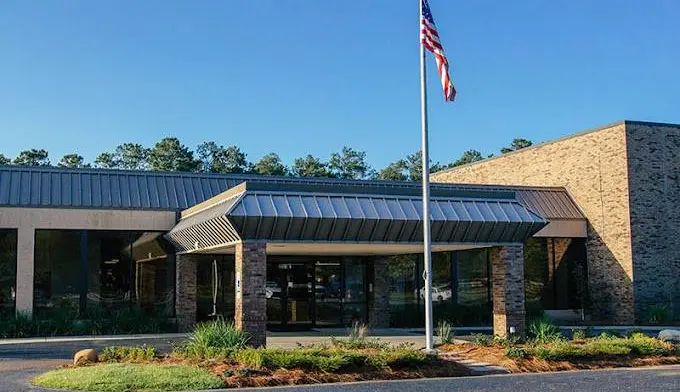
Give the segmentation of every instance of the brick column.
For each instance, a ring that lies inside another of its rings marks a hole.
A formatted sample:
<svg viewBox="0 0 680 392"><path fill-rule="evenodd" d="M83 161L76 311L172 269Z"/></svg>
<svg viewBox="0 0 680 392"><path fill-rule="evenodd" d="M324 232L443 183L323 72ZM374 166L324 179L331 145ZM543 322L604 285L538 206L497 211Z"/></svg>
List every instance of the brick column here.
<svg viewBox="0 0 680 392"><path fill-rule="evenodd" d="M494 335L505 337L510 334L510 328L514 327L516 337L525 338L525 308L523 244L514 244L509 246L493 247L491 251L493 298L493 329Z"/></svg>
<svg viewBox="0 0 680 392"><path fill-rule="evenodd" d="M390 288L389 267L389 258L384 256L379 256L373 259L372 267L373 269L372 273L373 279L372 286L372 292L370 297L368 318L369 320L369 326L373 328L388 328L390 323L390 316L389 293Z"/></svg>
<svg viewBox="0 0 680 392"><path fill-rule="evenodd" d="M194 255L189 254L177 254L176 259L175 306L178 329L181 332L188 332L195 326L197 313L197 266Z"/></svg>
<svg viewBox="0 0 680 392"><path fill-rule="evenodd" d="M236 291L235 296L235 324L237 328L244 330L250 335L249 344L255 347L266 346L266 296L265 292L266 274L266 247L264 243L254 242L244 242L236 245L235 256Z"/></svg>

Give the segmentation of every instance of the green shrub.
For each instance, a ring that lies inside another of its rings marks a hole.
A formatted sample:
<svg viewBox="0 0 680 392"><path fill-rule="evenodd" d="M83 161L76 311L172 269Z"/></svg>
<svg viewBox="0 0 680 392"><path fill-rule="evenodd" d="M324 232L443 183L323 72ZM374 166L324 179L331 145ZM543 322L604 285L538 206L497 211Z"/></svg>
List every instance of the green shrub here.
<svg viewBox="0 0 680 392"><path fill-rule="evenodd" d="M631 348L625 343L625 339L614 338L612 339L597 339L586 343L583 347L583 349L588 356L619 356L631 354Z"/></svg>
<svg viewBox="0 0 680 392"><path fill-rule="evenodd" d="M368 335L368 328L365 324L358 322L354 322L351 327L348 336L350 340L358 340L366 338Z"/></svg>
<svg viewBox="0 0 680 392"><path fill-rule="evenodd" d="M366 364L372 367L381 369L388 368L394 369L409 368L417 368L431 361L434 357L421 351L404 349L392 350L378 352L370 355L366 359Z"/></svg>
<svg viewBox="0 0 680 392"><path fill-rule="evenodd" d="M453 340L454 335L454 331L451 325L448 321L442 320L437 323L437 335L439 338L441 344L450 344Z"/></svg>
<svg viewBox="0 0 680 392"><path fill-rule="evenodd" d="M256 369L265 368L274 370L277 369L294 369L315 370L329 372L334 372L360 366L365 363L365 356L359 353L340 350L317 348L299 348L290 350L278 349L269 349L261 348L259 349L245 349L234 352L232 358L241 365Z"/></svg>
<svg viewBox="0 0 680 392"><path fill-rule="evenodd" d="M488 335L483 334L479 333L476 333L471 335L473 344L479 346L491 346L493 343L493 338Z"/></svg>
<svg viewBox="0 0 680 392"><path fill-rule="evenodd" d="M519 337L517 336L510 336L504 337L498 336L494 336L493 339L492 344L494 345L506 347L512 347L518 344L519 342Z"/></svg>
<svg viewBox="0 0 680 392"><path fill-rule="evenodd" d="M526 351L523 348L510 346L511 347L506 347L505 352L505 356L512 359L521 359L526 357L527 355Z"/></svg>
<svg viewBox="0 0 680 392"><path fill-rule="evenodd" d="M216 320L198 324L190 335L186 343L178 347L173 351L182 356L188 357L209 358L214 359L225 358L231 354L235 350L243 349L247 344L249 337L246 332L238 329L231 323L221 318Z"/></svg>
<svg viewBox="0 0 680 392"><path fill-rule="evenodd" d="M540 346L536 347L531 350L531 354L541 359L548 359L550 355L550 350L544 347Z"/></svg>
<svg viewBox="0 0 680 392"><path fill-rule="evenodd" d="M610 340L619 338L619 337L616 331L610 330L605 330L600 333L596 338L596 339L601 340Z"/></svg>
<svg viewBox="0 0 680 392"><path fill-rule="evenodd" d="M532 322L529 326L528 331L528 335L531 340L536 343L543 344L550 343L558 341L562 339L559 329L548 320L546 319L542 319Z"/></svg>
<svg viewBox="0 0 680 392"><path fill-rule="evenodd" d="M333 337L331 339L331 345L336 348L341 348L350 350L373 349L379 350L388 348L389 344L377 338L372 339L368 337L368 329L366 325L355 321L350 329L346 339L340 339Z"/></svg>
<svg viewBox="0 0 680 392"><path fill-rule="evenodd" d="M583 328L576 328L572 329L572 340L584 340L588 337L588 333L587 329Z"/></svg>
<svg viewBox="0 0 680 392"><path fill-rule="evenodd" d="M662 304L656 304L649 307L645 320L649 324L661 324L668 323L671 319L671 310L668 305Z"/></svg>
<svg viewBox="0 0 680 392"><path fill-rule="evenodd" d="M640 334L635 334L628 338L613 337L607 334L596 338L588 340L583 344L579 345L566 341L560 341L540 346L535 346L530 353L538 358L554 360L593 359L616 356L650 356L671 355L673 352L673 346L662 342L657 339Z"/></svg>
<svg viewBox="0 0 680 392"><path fill-rule="evenodd" d="M36 312L32 318L23 313L16 314L8 312L0 313L0 338L18 338L38 336L60 336L114 334L128 334L170 332L174 332L174 326L164 314L156 314L147 312L137 306L133 306L112 310L100 308L93 308L84 313L80 314L77 308L65 303L65 306Z"/></svg>
<svg viewBox="0 0 680 392"><path fill-rule="evenodd" d="M673 353L673 346L666 343L655 338L649 337L641 333L631 335L626 341L627 346L631 349L631 354L636 355L641 355L645 356L650 355L658 356L663 355L669 355Z"/></svg>
<svg viewBox="0 0 680 392"><path fill-rule="evenodd" d="M365 338L367 337L357 338L340 339L333 337L331 339L331 346L336 348L340 348L350 350L374 349L379 350L385 349L389 348L389 343L382 341L377 338Z"/></svg>
<svg viewBox="0 0 680 392"><path fill-rule="evenodd" d="M158 354L157 349L151 345L144 345L140 346L108 346L103 349L99 359L105 362L139 362L152 361Z"/></svg>
<svg viewBox="0 0 680 392"><path fill-rule="evenodd" d="M585 349L582 347L577 346L569 342L562 341L553 343L547 347L547 352L542 352L541 354L543 359L558 360L566 360L570 359L581 358L588 355Z"/></svg>
<svg viewBox="0 0 680 392"><path fill-rule="evenodd" d="M262 368L263 364L263 359L262 350L258 349L249 348L236 351L232 354L233 360L244 366L248 368L258 369Z"/></svg>
<svg viewBox="0 0 680 392"><path fill-rule="evenodd" d="M311 347L286 350L282 349L250 348L234 351L231 355L231 359L243 367L253 369L301 369L309 371L316 371L331 372L346 371L363 367L367 367L381 369L390 368L394 369L407 367L412 368L421 366L434 358L418 350L404 349L390 349L374 351L363 351L331 348Z"/></svg>

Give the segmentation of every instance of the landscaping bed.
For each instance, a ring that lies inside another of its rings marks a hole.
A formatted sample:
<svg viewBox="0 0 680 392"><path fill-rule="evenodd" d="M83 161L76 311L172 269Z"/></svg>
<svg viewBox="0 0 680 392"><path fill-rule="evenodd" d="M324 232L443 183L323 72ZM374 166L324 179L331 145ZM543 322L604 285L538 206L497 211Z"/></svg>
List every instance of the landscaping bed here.
<svg viewBox="0 0 680 392"><path fill-rule="evenodd" d="M246 387L327 383L369 380L383 380L431 377L445 377L470 375L469 369L457 363L427 354L408 345L393 346L379 340L366 337L361 327L356 327L347 339L331 339L326 345L300 346L294 349L248 348L247 343L248 337L228 323L219 320L210 323L199 325L186 342L174 348L171 353L160 355L152 346L128 347L108 347L99 354L99 363L82 366L70 366L47 373L34 379L35 384L43 387L79 390L164 391L182 389L173 384L162 380L174 381L162 375L170 371L187 372L182 381L203 385L202 389L232 387Z"/></svg>
<svg viewBox="0 0 680 392"><path fill-rule="evenodd" d="M440 351L449 352L458 356L502 367L512 372L535 372L609 368L680 364L680 345L662 341L656 338L647 336L639 332L634 332L622 337L608 332L589 338L584 331L577 332L570 341L561 336L556 328L545 322L538 322L531 325L529 329L530 340L522 344L512 339L502 339L479 335L473 336L471 343L442 345Z"/></svg>

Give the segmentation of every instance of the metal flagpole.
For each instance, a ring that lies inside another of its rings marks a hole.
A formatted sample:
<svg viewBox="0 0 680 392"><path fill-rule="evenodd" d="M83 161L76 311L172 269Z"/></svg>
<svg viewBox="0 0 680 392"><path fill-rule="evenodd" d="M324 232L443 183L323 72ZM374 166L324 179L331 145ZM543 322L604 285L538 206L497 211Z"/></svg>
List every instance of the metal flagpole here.
<svg viewBox="0 0 680 392"><path fill-rule="evenodd" d="M421 83L421 116L422 138L422 191L423 213L423 221L424 271L423 276L425 287L425 321L426 343L426 351L430 352L434 350L433 335L432 298L432 292L431 287L432 283L431 246L431 238L429 205L430 199L429 171L428 132L427 109L426 66L426 55L425 48L422 41L419 36L420 44L420 61ZM422 0L418 0L420 9L419 22L422 25L423 9L423 4ZM422 28L419 24L419 33Z"/></svg>

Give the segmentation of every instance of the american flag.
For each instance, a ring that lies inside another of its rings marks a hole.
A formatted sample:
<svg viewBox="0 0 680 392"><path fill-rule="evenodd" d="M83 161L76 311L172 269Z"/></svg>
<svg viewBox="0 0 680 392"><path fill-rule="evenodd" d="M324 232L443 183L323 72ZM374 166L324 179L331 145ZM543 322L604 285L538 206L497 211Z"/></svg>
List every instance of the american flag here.
<svg viewBox="0 0 680 392"><path fill-rule="evenodd" d="M444 52L435 23L427 0L422 0L421 29L421 42L424 47L434 54L438 69L446 101L454 101L456 93L456 91L449 76L449 64Z"/></svg>

